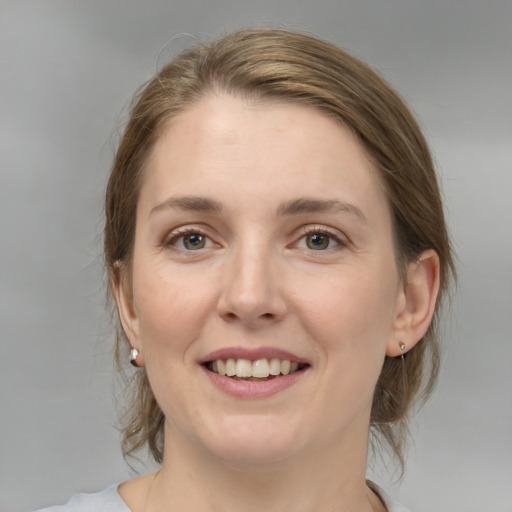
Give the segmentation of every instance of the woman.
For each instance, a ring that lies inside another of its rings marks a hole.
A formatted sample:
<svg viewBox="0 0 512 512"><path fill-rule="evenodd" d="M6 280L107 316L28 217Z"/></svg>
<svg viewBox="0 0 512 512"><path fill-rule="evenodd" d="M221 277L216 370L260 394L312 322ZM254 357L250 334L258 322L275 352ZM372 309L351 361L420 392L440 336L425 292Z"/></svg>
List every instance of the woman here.
<svg viewBox="0 0 512 512"><path fill-rule="evenodd" d="M158 73L138 95L114 161L106 197L105 257L120 323L118 354L136 366L133 401L125 416L123 444L126 456L146 445L161 466L157 472L111 487L99 494L77 496L62 510L203 511L396 511L405 510L365 477L368 439L384 439L402 464L407 418L415 401L429 395L436 378L439 357L436 326L441 300L454 270L436 177L427 145L413 117L393 90L367 66L329 43L291 31L257 29L241 31L186 51Z"/></svg>

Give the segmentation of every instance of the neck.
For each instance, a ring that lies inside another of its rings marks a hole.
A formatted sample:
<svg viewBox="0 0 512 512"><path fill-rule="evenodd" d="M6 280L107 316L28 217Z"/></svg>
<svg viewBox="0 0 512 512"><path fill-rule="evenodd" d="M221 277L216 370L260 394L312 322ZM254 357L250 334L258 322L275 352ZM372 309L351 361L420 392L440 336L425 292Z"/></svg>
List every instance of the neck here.
<svg viewBox="0 0 512 512"><path fill-rule="evenodd" d="M166 444L163 465L149 492L147 512L175 512L184 510L198 512L229 512L243 510L247 512L280 512L284 511L309 512L320 510L324 512L346 511L368 512L379 509L379 500L366 486L365 480L366 452L366 439L354 440L324 449L320 447L307 453L298 454L286 460L264 464L233 463L222 460L199 447L175 438L176 432L166 432L166 439L172 440Z"/></svg>

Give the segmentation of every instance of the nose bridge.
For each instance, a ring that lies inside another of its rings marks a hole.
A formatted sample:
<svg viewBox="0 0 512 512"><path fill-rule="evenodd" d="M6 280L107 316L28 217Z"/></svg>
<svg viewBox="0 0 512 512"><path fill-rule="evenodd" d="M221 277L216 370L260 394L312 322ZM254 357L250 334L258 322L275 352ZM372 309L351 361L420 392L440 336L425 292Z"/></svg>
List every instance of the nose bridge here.
<svg viewBox="0 0 512 512"><path fill-rule="evenodd" d="M231 255L226 265L224 284L221 298L219 302L221 314L226 318L239 320L248 323L252 323L261 319L278 319L284 314L285 304L278 285L276 271L276 261L269 243L247 236L232 248Z"/></svg>

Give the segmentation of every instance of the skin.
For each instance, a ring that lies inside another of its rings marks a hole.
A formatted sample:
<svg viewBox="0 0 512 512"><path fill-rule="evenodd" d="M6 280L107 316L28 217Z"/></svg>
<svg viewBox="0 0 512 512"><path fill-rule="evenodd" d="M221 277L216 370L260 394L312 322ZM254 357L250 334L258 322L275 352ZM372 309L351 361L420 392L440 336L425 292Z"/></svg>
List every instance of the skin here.
<svg viewBox="0 0 512 512"><path fill-rule="evenodd" d="M166 416L164 461L160 473L125 483L118 490L132 510L257 511L354 511L385 510L379 499L365 485L365 464L372 396L385 355L399 356L401 342L409 349L424 335L432 316L439 283L439 263L435 252L427 251L409 265L407 287L400 280L396 265L389 205L378 174L353 134L340 123L315 109L295 104L255 103L223 94L209 96L171 121L156 144L147 163L138 203L135 241L130 279L114 279L121 320L131 345L140 351L138 363L146 366L154 394ZM228 347L256 348L274 347L292 352L309 363L309 368L289 387L265 398L242 398L228 395L212 384L200 362L209 352ZM331 207L312 212L311 201L301 208L289 208L298 199L330 201ZM189 244L191 233L201 234L204 245L196 249ZM204 199L214 203L218 208L206 210ZM319 250L313 240L326 242ZM201 201L179 200L193 196Z"/></svg>

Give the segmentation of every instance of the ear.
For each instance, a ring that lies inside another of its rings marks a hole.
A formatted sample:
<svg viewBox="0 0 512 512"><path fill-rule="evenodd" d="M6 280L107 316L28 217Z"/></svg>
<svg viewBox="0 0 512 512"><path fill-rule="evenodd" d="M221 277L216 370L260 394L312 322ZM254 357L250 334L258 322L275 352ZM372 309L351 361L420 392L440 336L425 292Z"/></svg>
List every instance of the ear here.
<svg viewBox="0 0 512 512"><path fill-rule="evenodd" d="M409 350L424 336L431 322L434 313L440 285L440 264L438 254L433 250L428 250L423 252L415 262L411 262L407 269L407 281L404 286L393 329L393 333L388 342L386 353L389 357L396 357ZM404 349L399 348L401 344L405 345Z"/></svg>
<svg viewBox="0 0 512 512"><path fill-rule="evenodd" d="M136 349L140 352L137 358L137 366L144 366L144 358L140 341L138 319L133 306L133 297L130 280L126 273L128 270L121 261L117 261L111 269L110 276L111 286L116 303L119 318L126 337L131 347Z"/></svg>

